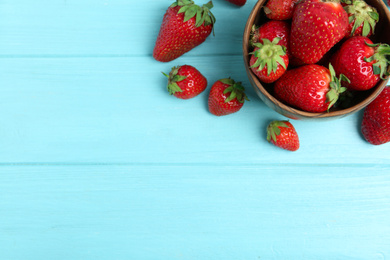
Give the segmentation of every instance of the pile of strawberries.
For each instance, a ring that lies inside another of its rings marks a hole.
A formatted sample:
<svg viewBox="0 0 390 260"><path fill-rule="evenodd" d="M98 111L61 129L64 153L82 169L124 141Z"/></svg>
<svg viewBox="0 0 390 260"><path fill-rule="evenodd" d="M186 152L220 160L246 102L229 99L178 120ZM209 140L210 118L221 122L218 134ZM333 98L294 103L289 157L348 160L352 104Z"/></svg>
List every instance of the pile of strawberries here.
<svg viewBox="0 0 390 260"><path fill-rule="evenodd" d="M344 4L333 0L269 0L263 9L269 21L259 27L253 27L251 39L252 51L249 65L260 81L273 84L273 92L278 99L290 105L309 112L324 112L337 105L340 95L348 96L351 92L368 90L389 75L388 70L390 46L386 44L374 43L368 38L375 33L375 26L379 19L377 11L362 0L345 0ZM152 55L157 61L170 62L203 43L213 30L216 19L210 10L213 6L212 0L200 7L191 0L177 0L166 10ZM237 112L248 98L242 85L230 78L224 78L214 83L210 89L208 101L209 110L213 115L221 116ZM168 90L170 94L183 99L193 98L203 92L207 87L207 80L193 65L183 65L172 68L169 74L164 74L168 79ZM390 102L390 90L385 90L381 95L389 94L385 98L386 105L377 104L373 113L367 107L362 126L362 132L370 143L376 144L390 142ZM267 128L268 141L284 149L295 151L300 147L297 133L289 121L272 121ZM226 0L240 6L244 5L247 0ZM382 115L377 112L378 107L383 111ZM379 139L373 135L387 136ZM386 123L378 125L378 121L385 121ZM382 118L372 119L379 116Z"/></svg>
<svg viewBox="0 0 390 260"><path fill-rule="evenodd" d="M274 83L274 95L283 102L307 112L325 112L335 105L340 95L347 91L364 91L372 88L382 79L388 75L387 69L389 61L387 57L390 53L390 46L386 44L374 44L369 37L374 34L376 24L379 20L379 14L375 9L362 0L354 0L341 3L329 0L269 0L263 9L266 16L269 20L258 28L253 27L250 42L254 49L251 54L250 65L253 72L263 83Z"/></svg>
<svg viewBox="0 0 390 260"><path fill-rule="evenodd" d="M331 0L268 0L262 11L268 19L261 27L253 26L250 42L253 49L249 63L251 69L261 82L273 84L272 90L275 97L279 100L293 107L309 112L325 112L334 106L340 105L338 101L341 96L343 101L354 96L356 92L367 91L389 76L390 52L390 45L381 43L373 43L370 38L375 32L376 25L379 20L379 15L376 9L368 4L363 0L343 0L339 2ZM390 141L390 124L385 122L390 121L390 103L385 106L381 106L382 111L385 107L389 111L380 118L367 108L362 125L362 133L370 143L378 144ZM378 134L382 134L381 141L371 141L378 138Z"/></svg>
<svg viewBox="0 0 390 260"><path fill-rule="evenodd" d="M153 56L157 61L166 62L172 61L197 46L203 43L213 30L216 19L210 10L213 6L212 0L202 6L198 6L191 0L177 0L166 11L154 49ZM208 103L210 112L215 115L219 116L231 114L240 110L247 98L244 88L240 82L236 82L230 78L223 78L213 84L210 91ZM168 90L170 94L182 99L187 99L195 97L204 91L207 86L207 80L194 66L188 65L173 67L169 74L164 74L168 79ZM243 6L247 0L227 0L239 6Z"/></svg>

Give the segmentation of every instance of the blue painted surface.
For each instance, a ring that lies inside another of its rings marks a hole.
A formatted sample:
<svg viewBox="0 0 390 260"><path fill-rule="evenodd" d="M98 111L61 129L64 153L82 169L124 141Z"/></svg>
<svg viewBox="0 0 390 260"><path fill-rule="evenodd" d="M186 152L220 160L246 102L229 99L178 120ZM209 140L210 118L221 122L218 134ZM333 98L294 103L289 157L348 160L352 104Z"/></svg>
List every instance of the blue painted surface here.
<svg viewBox="0 0 390 260"><path fill-rule="evenodd" d="M283 117L265 106L256 95L245 74L241 49L242 35L246 20L255 1L250 1L240 9L222 0L215 0L213 11L217 19L214 37L209 37L204 44L170 63L158 63L151 55L163 14L171 1L91 0L38 0L0 0L0 108L2 119L0 130L0 259L298 259L386 259L390 257L390 145L373 146L364 141L359 131L361 112L339 120L320 122L293 121L301 139L301 148L295 154L276 148L265 141L265 128L269 121ZM181 64L194 65L205 75L210 83L229 76L244 83L250 100L237 114L218 118L207 111L207 91L192 100L180 100L168 95L165 89L166 79L159 73Z"/></svg>

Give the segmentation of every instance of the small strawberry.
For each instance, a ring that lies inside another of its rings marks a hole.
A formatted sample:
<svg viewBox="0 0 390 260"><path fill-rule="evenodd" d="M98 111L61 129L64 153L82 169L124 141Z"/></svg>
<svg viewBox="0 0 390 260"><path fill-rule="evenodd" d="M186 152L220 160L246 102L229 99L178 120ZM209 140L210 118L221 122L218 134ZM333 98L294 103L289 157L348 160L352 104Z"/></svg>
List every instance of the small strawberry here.
<svg viewBox="0 0 390 260"><path fill-rule="evenodd" d="M238 6L244 6L246 2L246 0L226 0L229 2L234 4Z"/></svg>
<svg viewBox="0 0 390 260"><path fill-rule="evenodd" d="M303 0L295 6L292 20L290 40L290 48L293 56L298 58L307 64L312 64L318 62L323 56L326 53L345 36L348 25L348 16L340 3L330 0Z"/></svg>
<svg viewBox="0 0 390 260"><path fill-rule="evenodd" d="M390 74L387 71L390 60L386 56L390 56L390 46L386 44L374 44L369 38L362 36L356 36L350 38L343 43L338 51L332 56L331 60L337 75L343 74L351 81L342 85L351 90L366 90L375 86L379 81L379 80Z"/></svg>
<svg viewBox="0 0 390 260"><path fill-rule="evenodd" d="M347 13L349 18L349 26L345 37L358 36L358 35L370 37L374 33L376 24L379 20L379 15L375 8L372 7L362 0L353 0L352 3L345 6L344 9Z"/></svg>
<svg viewBox="0 0 390 260"><path fill-rule="evenodd" d="M168 84L167 88L170 94L178 98L183 99L189 99L194 97L200 94L206 89L207 85L207 81L205 77L194 67L189 65L181 65L183 66L173 67L169 75L163 73L168 79Z"/></svg>
<svg viewBox="0 0 390 260"><path fill-rule="evenodd" d="M292 18L293 12L295 5L299 0L269 0L265 6L264 7L264 11L266 16L271 20L287 20Z"/></svg>
<svg viewBox="0 0 390 260"><path fill-rule="evenodd" d="M221 79L215 82L211 88L209 96L208 103L209 111L213 114L217 116L221 116L231 114L236 112L240 110L243 105L245 100L249 100L246 95L244 87L241 85L241 81L236 83L233 79L228 78L224 79Z"/></svg>
<svg viewBox="0 0 390 260"><path fill-rule="evenodd" d="M278 37L280 40L278 44L286 47L286 51L289 59L292 57L289 49L290 27L291 27L289 23L285 21L275 21L271 20L258 27L257 28L254 24L252 28L250 42L253 46L254 43L263 43L261 39L265 38L271 41Z"/></svg>
<svg viewBox="0 0 390 260"><path fill-rule="evenodd" d="M283 102L301 109L308 112L324 112L330 109L337 101L340 93L346 92L346 88L341 87L341 80L348 80L342 73L338 79L333 68L329 63L329 70L322 66L316 64L304 65L304 66L289 70L283 74L281 78L274 84L274 92L276 97Z"/></svg>
<svg viewBox="0 0 390 260"><path fill-rule="evenodd" d="M267 140L276 146L286 150L293 151L294 151L298 150L300 146L299 139L298 135L293 125L288 121L273 121L268 125L267 130Z"/></svg>
<svg viewBox="0 0 390 260"><path fill-rule="evenodd" d="M278 45L280 38L276 37L272 42L265 38L260 40L264 43L254 43L255 49L251 54L250 67L253 72L262 82L266 83L270 83L274 82L281 77L286 70L288 65L289 61L288 57L286 53L286 49L284 46Z"/></svg>
<svg viewBox="0 0 390 260"><path fill-rule="evenodd" d="M384 89L375 100L370 103L365 109L363 114L363 118L361 126L361 130L364 137L368 142L374 145L378 145L386 143L390 141L390 86L384 87Z"/></svg>
<svg viewBox="0 0 390 260"><path fill-rule="evenodd" d="M191 50L205 41L212 31L215 21L215 16L209 11L213 6L212 1L209 2L201 7L197 5L191 0L176 0L168 9L165 13L157 39L154 47L153 56L157 61L166 62L172 61L187 52Z"/></svg>

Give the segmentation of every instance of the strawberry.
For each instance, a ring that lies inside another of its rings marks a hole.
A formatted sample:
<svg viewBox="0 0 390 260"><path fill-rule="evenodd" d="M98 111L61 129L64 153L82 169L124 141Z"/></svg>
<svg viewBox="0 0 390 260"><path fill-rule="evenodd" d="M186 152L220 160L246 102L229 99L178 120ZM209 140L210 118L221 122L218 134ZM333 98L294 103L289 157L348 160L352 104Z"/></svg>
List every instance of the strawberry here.
<svg viewBox="0 0 390 260"><path fill-rule="evenodd" d="M269 0L265 6L264 7L264 11L266 16L271 20L287 20L292 18L293 12L295 5L299 0Z"/></svg>
<svg viewBox="0 0 390 260"><path fill-rule="evenodd" d="M272 42L265 38L260 40L264 43L254 43L255 49L251 54L250 67L253 72L262 82L267 83L271 83L275 81L281 77L286 70L288 65L289 61L288 57L286 53L286 49L284 46L278 45L280 38L276 37Z"/></svg>
<svg viewBox="0 0 390 260"><path fill-rule="evenodd" d="M189 99L194 97L200 94L206 89L207 85L207 81L205 77L194 67L189 65L182 65L184 66L173 67L169 75L163 73L168 79L168 84L167 88L170 94L178 98L183 99Z"/></svg>
<svg viewBox="0 0 390 260"><path fill-rule="evenodd" d="M208 103L209 111L213 114L217 116L221 116L231 114L236 112L240 110L243 105L245 100L249 100L246 95L244 87L241 85L241 81L236 83L233 79L225 78L226 79L221 79L215 82L211 88L209 95Z"/></svg>
<svg viewBox="0 0 390 260"><path fill-rule="evenodd" d="M369 38L362 36L356 36L350 38L343 43L338 51L332 56L331 60L337 75L344 74L350 81L350 83L345 83L344 86L351 90L366 90L375 86L382 77L383 80L385 76L390 75L387 72L388 64L390 64L390 60L385 57L390 54L390 46L386 44L374 44Z"/></svg>
<svg viewBox="0 0 390 260"><path fill-rule="evenodd" d="M330 109L334 105L338 98L340 93L345 92L347 88L341 87L341 80L348 80L342 73L338 79L332 66L333 65L329 65L329 70L321 65L314 64L304 65L304 66L289 70L283 74L279 80L274 84L274 92L276 97L283 102L301 109L308 112L324 112Z"/></svg>
<svg viewBox="0 0 390 260"><path fill-rule="evenodd" d="M282 148L283 149L291 151L295 151L299 149L300 144L298 135L293 125L288 121L273 121L268 125L267 130L267 140L278 147Z"/></svg>
<svg viewBox="0 0 390 260"><path fill-rule="evenodd" d="M246 2L246 0L226 0L229 2L234 4L238 6L244 6Z"/></svg>
<svg viewBox="0 0 390 260"><path fill-rule="evenodd" d="M374 145L378 145L386 143L390 141L390 86L384 87L384 89L375 100L370 103L365 109L363 114L363 118L361 126L361 130L364 137L368 142Z"/></svg>
<svg viewBox="0 0 390 260"><path fill-rule="evenodd" d="M154 47L153 56L157 61L166 62L172 61L187 52L191 50L205 41L212 31L215 21L215 16L209 11L213 6L212 1L209 2L201 7L197 5L191 0L176 0L167 10L164 16L156 42Z"/></svg>
<svg viewBox="0 0 390 260"><path fill-rule="evenodd" d="M339 2L334 2L330 0L303 0L296 5L293 13L290 40L290 48L293 56L298 58L307 64L312 64L318 62L323 56L326 53L345 36L348 25L348 15Z"/></svg>
<svg viewBox="0 0 390 260"><path fill-rule="evenodd" d="M250 42L253 46L254 43L263 43L261 39L265 38L272 41L277 37L281 38L278 44L286 47L286 51L289 59L292 57L289 48L290 28L290 24L285 21L275 21L271 20L258 27L257 28L254 24L252 28Z"/></svg>
<svg viewBox="0 0 390 260"><path fill-rule="evenodd" d="M345 6L344 9L347 13L349 18L349 26L345 37L355 36L359 35L368 37L374 34L376 24L379 20L379 15L375 8L372 7L362 0L353 0L352 3Z"/></svg>

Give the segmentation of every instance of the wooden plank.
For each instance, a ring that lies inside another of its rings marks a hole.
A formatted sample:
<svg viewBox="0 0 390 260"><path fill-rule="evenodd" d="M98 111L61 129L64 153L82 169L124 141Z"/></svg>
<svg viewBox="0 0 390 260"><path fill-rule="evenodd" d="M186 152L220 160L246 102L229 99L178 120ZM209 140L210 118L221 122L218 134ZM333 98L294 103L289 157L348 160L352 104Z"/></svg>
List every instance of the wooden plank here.
<svg viewBox="0 0 390 260"><path fill-rule="evenodd" d="M157 257L163 259L375 259L390 257L390 180L390 167L377 167L374 172L371 167L272 167L174 166L170 167L101 166L40 166L12 167L0 166L0 254L2 259L153 259Z"/></svg>
<svg viewBox="0 0 390 260"><path fill-rule="evenodd" d="M80 58L0 59L0 66L4 68L0 73L0 107L3 123L0 127L0 154L2 163L54 163L58 162L67 163L93 162L110 163L157 163L250 164L292 164L296 163L323 164L389 164L390 145L371 146L360 136L359 127L361 113L343 119L324 122L293 121L301 140L301 149L295 153L284 151L267 143L265 131L267 124L273 119L286 119L265 106L256 95L245 76L241 58L237 56L227 56L217 59L185 58L178 60L196 66L209 79L209 86L218 79L230 76L245 84L250 99L238 113L224 117L215 117L208 112L207 104L208 90L192 100L180 100L166 93L166 78L159 72L171 70L169 64L149 63L149 58Z"/></svg>
<svg viewBox="0 0 390 260"><path fill-rule="evenodd" d="M51 1L47 0L33 2L28 0L1 0L0 5L0 32L2 36L0 43L0 57L71 56L138 56L151 55L158 33L164 13L173 0L166 1L144 0L140 2L119 0L55 0ZM246 20L254 4L248 3L245 7L239 8L225 1L215 1L213 11L217 19L215 30L215 37L210 36L204 44L198 47L186 56L233 54L241 55L242 51L241 43ZM208 1L196 1L202 5Z"/></svg>

